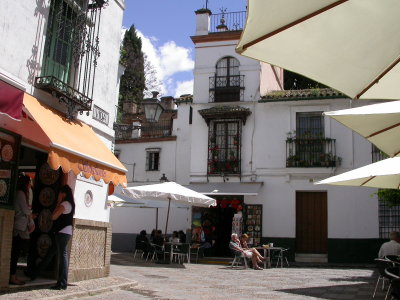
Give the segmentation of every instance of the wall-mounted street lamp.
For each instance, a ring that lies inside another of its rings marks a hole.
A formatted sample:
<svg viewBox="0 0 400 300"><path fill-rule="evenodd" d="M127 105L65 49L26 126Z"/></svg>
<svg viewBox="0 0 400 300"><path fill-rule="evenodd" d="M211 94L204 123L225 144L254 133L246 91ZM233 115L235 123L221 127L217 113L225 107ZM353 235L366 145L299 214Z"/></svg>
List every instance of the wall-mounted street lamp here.
<svg viewBox="0 0 400 300"><path fill-rule="evenodd" d="M144 108L145 113L145 117L148 122L158 122L159 118L161 114L164 110L163 106L160 103L157 98L158 92L154 91L152 92L153 96L152 98L146 98L142 100L142 104Z"/></svg>
<svg viewBox="0 0 400 300"><path fill-rule="evenodd" d="M162 183L169 182L169 181L165 175L165 174L164 172L161 178L160 179L161 184Z"/></svg>

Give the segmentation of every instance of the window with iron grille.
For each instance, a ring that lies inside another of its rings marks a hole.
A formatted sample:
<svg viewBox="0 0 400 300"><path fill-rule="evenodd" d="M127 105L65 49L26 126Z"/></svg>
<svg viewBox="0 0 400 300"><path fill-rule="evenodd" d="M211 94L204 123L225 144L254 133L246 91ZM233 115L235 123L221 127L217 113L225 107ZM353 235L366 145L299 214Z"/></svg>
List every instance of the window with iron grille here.
<svg viewBox="0 0 400 300"><path fill-rule="evenodd" d="M241 124L239 120L218 120L210 122L209 131L208 156L208 175L240 174L241 164L240 156L241 134Z"/></svg>
<svg viewBox="0 0 400 300"><path fill-rule="evenodd" d="M160 157L160 150L159 148L155 148L153 149L146 149L146 171L159 171Z"/></svg>
<svg viewBox="0 0 400 300"><path fill-rule="evenodd" d="M101 10L107 2L106 0L51 0L49 12L41 72L41 76L35 78L35 86L49 92L56 97L67 106L67 117L72 118L77 111L81 112L85 111L89 112L91 108L95 75L98 58L100 54L99 45L99 28L100 24Z"/></svg>
<svg viewBox="0 0 400 300"><path fill-rule="evenodd" d="M379 237L385 239L389 238L389 236L390 232L395 231L400 231L400 206L390 206L385 203L386 202L380 201L379 202Z"/></svg>
<svg viewBox="0 0 400 300"><path fill-rule="evenodd" d="M215 76L210 78L210 102L226 102L241 101L243 97L243 92L244 88L243 84L244 80L244 76L241 76L239 70L239 62L236 58L232 57L225 57L217 62L216 67L216 71Z"/></svg>

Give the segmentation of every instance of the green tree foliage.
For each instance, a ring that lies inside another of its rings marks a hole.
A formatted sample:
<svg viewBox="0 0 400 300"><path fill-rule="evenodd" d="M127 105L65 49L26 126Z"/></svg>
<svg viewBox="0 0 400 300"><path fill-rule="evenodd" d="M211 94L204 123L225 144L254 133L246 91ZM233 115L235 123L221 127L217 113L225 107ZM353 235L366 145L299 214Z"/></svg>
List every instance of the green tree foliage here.
<svg viewBox="0 0 400 300"><path fill-rule="evenodd" d="M400 190L396 189L379 189L377 193L379 200L384 202L386 204L391 207L400 205Z"/></svg>
<svg viewBox="0 0 400 300"><path fill-rule="evenodd" d="M144 58L142 50L142 42L140 37L138 37L134 25L132 25L125 33L121 50L120 63L126 67L124 74L121 78L119 96L119 112L122 112L123 102L133 102L140 103L143 98L143 94L145 87Z"/></svg>

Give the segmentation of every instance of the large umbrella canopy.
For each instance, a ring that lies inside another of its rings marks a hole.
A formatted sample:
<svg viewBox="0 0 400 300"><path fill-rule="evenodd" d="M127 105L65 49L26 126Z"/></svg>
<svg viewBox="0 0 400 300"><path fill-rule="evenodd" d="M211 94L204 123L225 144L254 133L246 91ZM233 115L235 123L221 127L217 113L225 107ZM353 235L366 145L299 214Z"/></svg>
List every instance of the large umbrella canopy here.
<svg viewBox="0 0 400 300"><path fill-rule="evenodd" d="M178 202L195 206L208 207L216 204L216 200L207 196L184 187L174 182L166 182L164 183L149 185L137 186L125 188L122 191L122 193L134 199L153 199L166 200L170 199L174 202Z"/></svg>
<svg viewBox="0 0 400 300"><path fill-rule="evenodd" d="M385 153L391 157L400 155L400 101L394 101L385 103L370 105L356 108L327 112L323 114L333 118L344 125L350 128L364 137L374 144Z"/></svg>
<svg viewBox="0 0 400 300"><path fill-rule="evenodd" d="M393 158L390 158L347 172L334 176L315 183L318 184L323 184L347 186L361 186L377 188L382 188L399 189L400 183L400 157Z"/></svg>
<svg viewBox="0 0 400 300"><path fill-rule="evenodd" d="M182 203L190 205L195 206L207 207L216 205L216 200L207 196L194 191L184 187L174 182L166 182L158 184L147 185L124 188L121 192L135 199L151 199L168 200L168 206L166 223L165 228L165 234L167 233L169 213L171 201L173 202Z"/></svg>
<svg viewBox="0 0 400 300"><path fill-rule="evenodd" d="M245 28L237 48L237 52L243 55L263 61L306 76L327 85L344 93L353 98L380 99L400 99L400 67L398 63L400 59L400 37L398 30L400 23L400 0L339 0L248 0L248 14Z"/></svg>

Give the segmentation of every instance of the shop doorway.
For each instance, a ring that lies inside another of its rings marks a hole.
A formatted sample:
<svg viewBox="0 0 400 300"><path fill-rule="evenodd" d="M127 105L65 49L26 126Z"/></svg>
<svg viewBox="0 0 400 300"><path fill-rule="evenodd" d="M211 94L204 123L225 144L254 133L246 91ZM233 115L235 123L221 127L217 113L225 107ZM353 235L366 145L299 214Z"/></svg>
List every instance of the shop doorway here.
<svg viewBox="0 0 400 300"><path fill-rule="evenodd" d="M55 171L51 169L47 162L48 157L47 153L38 151L27 147L21 147L18 171L19 174L23 173L31 177L33 182L32 195L30 200L33 214L37 216L35 219L35 230L31 233L28 247L26 251L27 272L31 273L39 262L45 257L48 251L55 242L52 230L53 221L51 219L51 215L56 206L58 191L64 180L64 175L61 169ZM48 267L43 276L51 278L56 278L57 270L56 258L54 258L52 263Z"/></svg>
<svg viewBox="0 0 400 300"><path fill-rule="evenodd" d="M296 192L296 253L323 254L327 253L327 192Z"/></svg>
<svg viewBox="0 0 400 300"><path fill-rule="evenodd" d="M243 207L243 196L216 196L217 205L209 208L193 207L192 210L192 242L200 243L203 250L204 256L213 257L224 257L231 256L229 246L232 230L232 226L242 228L242 218L233 218L237 213L242 211Z"/></svg>

